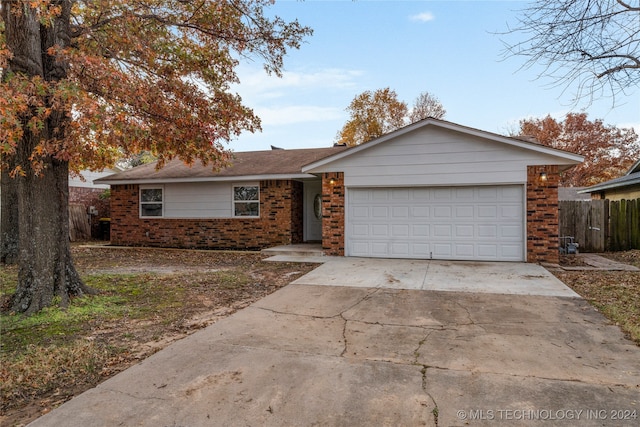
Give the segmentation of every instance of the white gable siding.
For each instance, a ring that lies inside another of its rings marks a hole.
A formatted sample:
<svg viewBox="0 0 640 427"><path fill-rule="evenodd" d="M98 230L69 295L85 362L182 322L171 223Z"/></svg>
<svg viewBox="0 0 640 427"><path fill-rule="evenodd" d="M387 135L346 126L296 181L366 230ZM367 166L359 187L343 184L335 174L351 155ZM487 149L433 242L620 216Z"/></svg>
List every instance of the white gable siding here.
<svg viewBox="0 0 640 427"><path fill-rule="evenodd" d="M228 182L223 183L206 182L202 183L182 183L164 184L164 218L228 218L232 217L232 184Z"/></svg>
<svg viewBox="0 0 640 427"><path fill-rule="evenodd" d="M557 160L547 155L489 140L430 126L406 134L320 167L322 172L344 172L346 187L367 186L412 186L506 184L525 183L527 178L527 165L555 164Z"/></svg>
<svg viewBox="0 0 640 427"><path fill-rule="evenodd" d="M84 170L80 173L84 179L84 181L79 177L73 176L69 176L69 187L93 188L98 189L108 189L110 185L106 184L94 184L93 181L97 179L106 177L113 174L117 172L117 171L110 169L105 170L97 172L88 170Z"/></svg>

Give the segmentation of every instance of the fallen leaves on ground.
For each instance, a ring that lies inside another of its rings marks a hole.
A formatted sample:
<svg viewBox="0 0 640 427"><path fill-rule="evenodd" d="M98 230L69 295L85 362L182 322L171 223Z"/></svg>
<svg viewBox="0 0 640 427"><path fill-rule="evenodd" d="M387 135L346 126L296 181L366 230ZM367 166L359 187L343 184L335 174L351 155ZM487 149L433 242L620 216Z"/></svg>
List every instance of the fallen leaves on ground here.
<svg viewBox="0 0 640 427"><path fill-rule="evenodd" d="M640 272L624 271L600 271L591 269L591 270L566 271L554 270L553 274L580 295L586 299L615 324L620 326L625 333L640 346ZM606 257L619 262L640 267L640 250L633 250L629 251L601 254Z"/></svg>
<svg viewBox="0 0 640 427"><path fill-rule="evenodd" d="M225 317L273 292L315 268L318 264L263 262L264 255L256 252L206 251L88 246L76 245L72 250L77 270L89 285L100 289L100 298L86 297L74 300L66 315L87 316L63 331L57 331L52 323L43 326L38 333L18 337L26 328L20 326L3 338L0 378L1 403L0 408L0 425L21 425L30 422L53 408L178 340ZM2 290L7 293L8 281L14 281L18 270L14 267L2 267ZM92 307L92 299L101 303Z"/></svg>

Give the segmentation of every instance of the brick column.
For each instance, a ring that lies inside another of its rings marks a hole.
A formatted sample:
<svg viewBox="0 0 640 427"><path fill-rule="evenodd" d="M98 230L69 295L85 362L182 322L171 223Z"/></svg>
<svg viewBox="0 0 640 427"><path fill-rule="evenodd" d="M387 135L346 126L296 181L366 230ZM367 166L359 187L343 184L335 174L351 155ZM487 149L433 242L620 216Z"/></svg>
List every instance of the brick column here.
<svg viewBox="0 0 640 427"><path fill-rule="evenodd" d="M553 263L559 263L559 235L558 212L558 195L559 173L558 166L528 166L527 171L527 262L538 263L544 262ZM546 180L541 179L541 173L546 173Z"/></svg>
<svg viewBox="0 0 640 427"><path fill-rule="evenodd" d="M322 173L322 241L323 251L325 255L340 256L344 256L344 245L345 209L344 175L341 171L336 173Z"/></svg>

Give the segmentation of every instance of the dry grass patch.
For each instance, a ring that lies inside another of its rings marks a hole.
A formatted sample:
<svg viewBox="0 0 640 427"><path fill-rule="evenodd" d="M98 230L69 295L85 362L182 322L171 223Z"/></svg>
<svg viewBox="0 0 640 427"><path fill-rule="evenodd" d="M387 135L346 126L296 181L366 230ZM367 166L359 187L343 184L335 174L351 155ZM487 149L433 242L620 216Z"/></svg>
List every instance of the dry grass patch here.
<svg viewBox="0 0 640 427"><path fill-rule="evenodd" d="M619 325L628 336L640 346L640 272L618 271L603 271L588 270L584 271L553 271L556 276L575 291L586 299L616 325ZM616 261L640 267L640 249L631 251L602 254L605 256Z"/></svg>
<svg viewBox="0 0 640 427"><path fill-rule="evenodd" d="M317 264L279 263L264 262L260 253L73 247L75 264L86 283L101 291L98 295L73 299L68 310L52 307L30 317L8 312L7 299L15 289L17 271L16 267L0 267L0 287L3 309L0 318L2 339L0 345L0 425L23 425L81 392L94 386L171 343L226 316L279 289L314 268Z"/></svg>

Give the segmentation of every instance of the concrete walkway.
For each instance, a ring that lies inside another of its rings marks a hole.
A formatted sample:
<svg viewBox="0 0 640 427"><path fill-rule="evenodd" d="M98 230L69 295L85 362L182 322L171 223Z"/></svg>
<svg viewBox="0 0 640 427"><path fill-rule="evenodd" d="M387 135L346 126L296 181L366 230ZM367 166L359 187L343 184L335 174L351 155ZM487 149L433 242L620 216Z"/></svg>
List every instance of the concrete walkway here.
<svg viewBox="0 0 640 427"><path fill-rule="evenodd" d="M378 272L366 280L378 280L392 270L385 286L372 282L370 287L355 283L371 272L371 265L343 266L343 280L321 285L291 284L245 309L172 345L35 421L32 426L429 426L487 425L502 421L502 425L611 425L618 426L637 425L640 406L640 348L624 338L623 334L581 298L552 296L400 289L396 285L420 276L417 270L402 274L397 260L377 260ZM468 266L466 270L458 265L457 275L447 275L453 283L461 283L471 276L477 281L499 282L490 275L481 275L482 267ZM535 288L540 277L531 277L529 287Z"/></svg>

